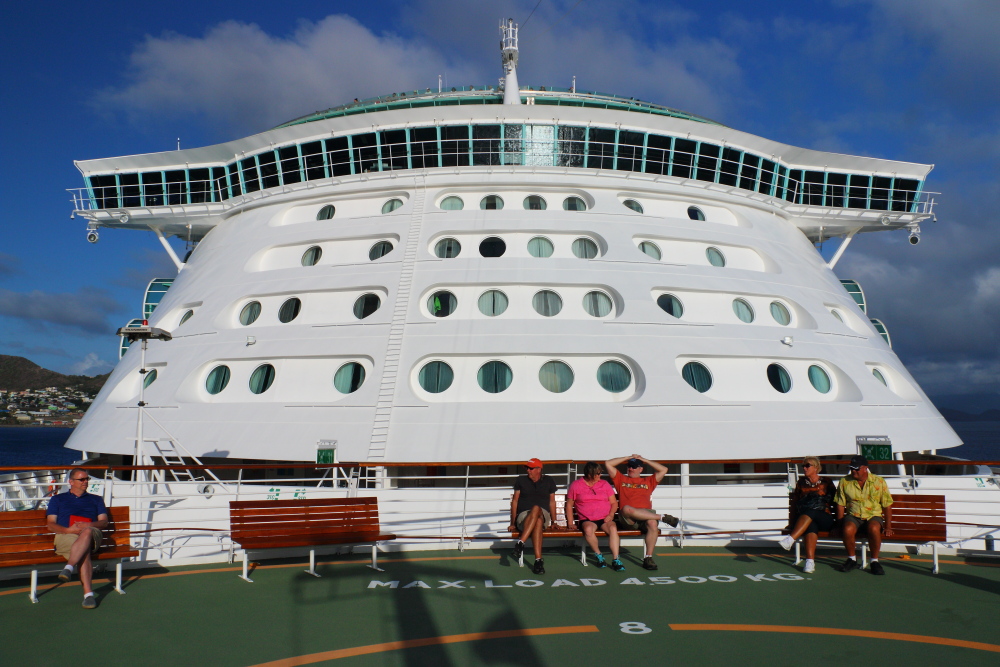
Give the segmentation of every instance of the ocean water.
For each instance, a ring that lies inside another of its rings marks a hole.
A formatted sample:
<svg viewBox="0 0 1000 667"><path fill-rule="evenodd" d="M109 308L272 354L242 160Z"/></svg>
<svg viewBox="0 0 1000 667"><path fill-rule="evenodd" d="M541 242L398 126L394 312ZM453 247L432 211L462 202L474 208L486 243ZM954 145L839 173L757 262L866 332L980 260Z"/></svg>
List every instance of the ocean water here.
<svg viewBox="0 0 1000 667"><path fill-rule="evenodd" d="M0 466L29 466L68 465L76 460L79 453L74 450L65 449L64 445L72 432L72 428L48 427L0 427ZM939 454L973 460L1000 461L1000 422L958 422L951 424L965 444L948 450L939 450Z"/></svg>

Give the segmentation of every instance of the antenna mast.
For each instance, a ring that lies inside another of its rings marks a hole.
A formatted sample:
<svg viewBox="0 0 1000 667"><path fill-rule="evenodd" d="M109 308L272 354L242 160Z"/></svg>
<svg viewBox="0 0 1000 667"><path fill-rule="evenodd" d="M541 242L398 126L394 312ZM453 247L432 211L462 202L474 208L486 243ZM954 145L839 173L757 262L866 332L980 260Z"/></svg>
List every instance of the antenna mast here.
<svg viewBox="0 0 1000 667"><path fill-rule="evenodd" d="M521 104L519 89L516 72L516 68L518 60L518 25L511 19L507 19L505 23L502 19L500 25L502 57L502 62L505 74L503 104Z"/></svg>

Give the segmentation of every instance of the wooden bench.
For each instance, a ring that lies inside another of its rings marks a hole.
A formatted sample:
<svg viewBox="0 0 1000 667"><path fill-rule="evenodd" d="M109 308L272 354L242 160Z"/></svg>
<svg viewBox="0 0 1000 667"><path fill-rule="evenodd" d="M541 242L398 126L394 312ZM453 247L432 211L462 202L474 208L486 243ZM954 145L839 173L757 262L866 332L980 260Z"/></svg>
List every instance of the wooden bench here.
<svg viewBox="0 0 1000 667"><path fill-rule="evenodd" d="M883 537L883 543L897 543L918 546L931 542L933 553L933 573L937 574L939 570L938 557L938 543L947 541L947 532L945 495L908 495L900 494L893 496L891 528L895 534L890 538ZM862 546L862 567L867 567L867 537L859 532L856 539ZM821 531L816 534L820 540L840 540L840 533L839 529L832 531ZM789 526L781 534L789 534L797 516L793 507L791 494L789 494ZM801 561L800 544L797 540L795 547L795 565Z"/></svg>
<svg viewBox="0 0 1000 667"><path fill-rule="evenodd" d="M231 538L243 548L243 579L252 582L248 575L248 551L302 547L309 547L310 562L309 575L320 576L315 570L315 557L316 547L338 544L372 543L372 569L384 571L377 566L377 542L397 539L396 535L380 532L377 498L328 498L314 499L230 501Z"/></svg>
<svg viewBox="0 0 1000 667"><path fill-rule="evenodd" d="M54 534L47 528L47 510L27 510L19 511L0 512L0 567L31 566L66 563L65 559L54 552ZM139 552L130 545L130 508L123 506L108 508L110 522L109 527L103 530L103 539L99 552L91 557L95 560L117 559L115 590L121 594L126 594L122 587L122 559L137 557ZM34 603L38 602L37 595L38 567L32 567L30 600Z"/></svg>

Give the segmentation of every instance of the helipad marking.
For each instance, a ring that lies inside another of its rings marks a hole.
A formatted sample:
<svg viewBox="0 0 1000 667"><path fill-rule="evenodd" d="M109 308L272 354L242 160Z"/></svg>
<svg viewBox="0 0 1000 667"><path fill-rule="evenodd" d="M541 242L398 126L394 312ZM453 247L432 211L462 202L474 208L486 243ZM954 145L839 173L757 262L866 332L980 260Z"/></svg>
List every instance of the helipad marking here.
<svg viewBox="0 0 1000 667"><path fill-rule="evenodd" d="M391 642L327 651L257 664L252 667L292 667L348 657L405 649L482 640L520 637L599 632L597 626L570 626L471 633Z"/></svg>
<svg viewBox="0 0 1000 667"><path fill-rule="evenodd" d="M770 632L848 636L914 642L975 649L1000 653L1000 645L939 637L909 634L835 628L796 626L768 625L721 624L669 624L671 630L704 630L727 631Z"/></svg>

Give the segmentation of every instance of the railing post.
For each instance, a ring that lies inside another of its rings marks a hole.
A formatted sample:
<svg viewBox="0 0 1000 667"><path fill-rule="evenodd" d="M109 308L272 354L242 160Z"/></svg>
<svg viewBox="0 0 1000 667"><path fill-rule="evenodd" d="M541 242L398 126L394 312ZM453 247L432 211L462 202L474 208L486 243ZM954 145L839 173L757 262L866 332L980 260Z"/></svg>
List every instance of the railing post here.
<svg viewBox="0 0 1000 667"><path fill-rule="evenodd" d="M467 505L471 466L467 464L466 470L463 499L462 518L462 527L459 548L460 551L464 551L467 534L466 526L467 512Z"/></svg>
<svg viewBox="0 0 1000 667"><path fill-rule="evenodd" d="M680 485L683 487L690 485L690 464L686 463L682 463L680 466Z"/></svg>

